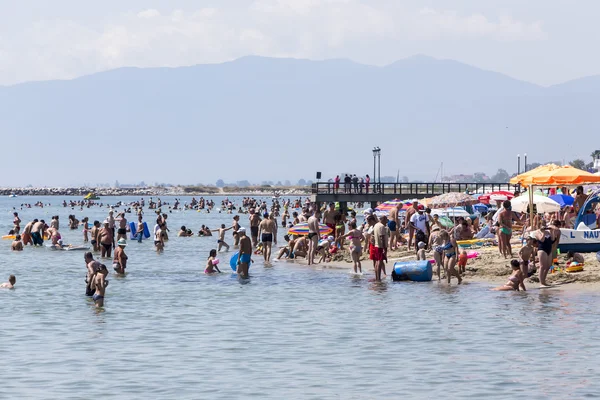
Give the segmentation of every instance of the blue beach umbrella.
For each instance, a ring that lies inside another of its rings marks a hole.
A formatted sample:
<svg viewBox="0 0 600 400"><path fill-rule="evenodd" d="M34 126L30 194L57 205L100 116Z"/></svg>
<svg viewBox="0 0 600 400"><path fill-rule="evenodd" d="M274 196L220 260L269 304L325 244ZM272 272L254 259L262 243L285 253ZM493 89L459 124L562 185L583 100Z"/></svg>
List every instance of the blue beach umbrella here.
<svg viewBox="0 0 600 400"><path fill-rule="evenodd" d="M573 205L575 199L571 196L563 194L557 194L555 195L549 196L549 198L557 202L561 207L569 206Z"/></svg>

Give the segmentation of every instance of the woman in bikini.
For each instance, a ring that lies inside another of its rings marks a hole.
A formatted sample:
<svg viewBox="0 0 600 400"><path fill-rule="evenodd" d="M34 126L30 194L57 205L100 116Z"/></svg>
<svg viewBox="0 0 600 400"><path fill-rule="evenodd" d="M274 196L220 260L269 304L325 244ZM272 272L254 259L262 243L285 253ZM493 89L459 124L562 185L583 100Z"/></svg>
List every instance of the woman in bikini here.
<svg viewBox="0 0 600 400"><path fill-rule="evenodd" d="M453 235L452 236L446 231L442 231L440 234L443 243L442 248L444 252L444 267L446 272L448 285L449 283L450 285L452 276L455 276L458 280L458 284L462 284L462 279L458 271L454 268L457 262L458 246L455 239Z"/></svg>
<svg viewBox="0 0 600 400"><path fill-rule="evenodd" d="M347 238L351 240L350 250L353 262L354 273L362 273L362 266L360 260L361 255L362 257L362 242L365 239L363 233L358 229L355 222L350 222L349 225L350 231L346 234L341 237L342 242Z"/></svg>
<svg viewBox="0 0 600 400"><path fill-rule="evenodd" d="M502 286L490 290L499 291L518 291L520 286L523 291L527 291L524 284L524 278L521 270L519 260L511 260L512 273L509 277L507 282Z"/></svg>
<svg viewBox="0 0 600 400"><path fill-rule="evenodd" d="M88 241L89 223L89 219L88 217L84 217L82 220L83 230L83 235L84 243L87 243Z"/></svg>
<svg viewBox="0 0 600 400"><path fill-rule="evenodd" d="M441 269L443 266L444 270L445 276L447 276L447 272L445 266L443 258L443 250L441 247L443 244L443 242L440 229L438 225L432 225L432 232L429 238L428 248L432 249L434 250L433 255L435 262L437 271L438 281L441 280Z"/></svg>

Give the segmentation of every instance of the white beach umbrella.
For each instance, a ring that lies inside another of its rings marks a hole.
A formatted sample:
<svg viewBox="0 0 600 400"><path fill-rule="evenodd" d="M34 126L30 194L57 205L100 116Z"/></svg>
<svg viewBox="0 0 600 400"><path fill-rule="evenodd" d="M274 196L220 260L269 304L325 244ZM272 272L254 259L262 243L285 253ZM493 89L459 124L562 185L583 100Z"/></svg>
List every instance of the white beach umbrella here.
<svg viewBox="0 0 600 400"><path fill-rule="evenodd" d="M535 206L538 213L555 212L560 211L560 205L555 201L547 197L538 195L533 195L533 203ZM520 196L511 200L512 211L523 213L527 212L530 201L529 196Z"/></svg>

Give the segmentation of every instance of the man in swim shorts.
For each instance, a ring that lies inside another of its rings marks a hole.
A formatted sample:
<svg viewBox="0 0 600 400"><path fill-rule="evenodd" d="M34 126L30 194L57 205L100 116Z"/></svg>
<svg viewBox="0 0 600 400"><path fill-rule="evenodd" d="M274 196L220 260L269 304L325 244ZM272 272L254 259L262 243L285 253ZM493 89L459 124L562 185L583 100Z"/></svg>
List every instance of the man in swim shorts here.
<svg viewBox="0 0 600 400"><path fill-rule="evenodd" d="M240 277L244 278L248 278L248 273L249 265L251 261L252 249L252 243L250 239L246 234L245 228L239 228L238 233L240 240L238 258L236 271Z"/></svg>
<svg viewBox="0 0 600 400"><path fill-rule="evenodd" d="M34 246L43 246L43 238L44 232L46 225L44 220L40 220L40 221L34 223L31 229L31 234Z"/></svg>
<svg viewBox="0 0 600 400"><path fill-rule="evenodd" d="M116 240L124 239L125 241L127 238L127 229L128 225L127 224L128 222L123 211L118 216L117 220L119 224L117 232L117 236Z"/></svg>
<svg viewBox="0 0 600 400"><path fill-rule="evenodd" d="M387 248L389 241L389 229L387 225L387 217L383 215L375 225L373 230L374 248L373 247L374 253L371 258L375 261L375 280L381 281L383 271L383 276L386 276L385 265L385 261L387 261Z"/></svg>
<svg viewBox="0 0 600 400"><path fill-rule="evenodd" d="M307 254L308 261L308 265L314 264L314 259L316 251L318 245L320 229L319 225L320 223L320 213L317 207L315 209L312 216L308 220L308 256Z"/></svg>
<svg viewBox="0 0 600 400"><path fill-rule="evenodd" d="M94 260L92 252L86 252L84 256L86 267L87 272L85 281L86 283L86 296L92 296L94 292L93 282L96 274L100 268L100 262Z"/></svg>
<svg viewBox="0 0 600 400"><path fill-rule="evenodd" d="M399 229L399 211L403 204L399 203L399 204L392 208L389 212L389 216L388 227L390 231L390 237L389 250L395 250L398 242Z"/></svg>
<svg viewBox="0 0 600 400"><path fill-rule="evenodd" d="M259 225L259 230L261 241L263 244L263 254L265 265L269 265L270 261L271 254L274 235L276 228L276 224L274 220L270 218L268 213L264 213L264 218Z"/></svg>
<svg viewBox="0 0 600 400"><path fill-rule="evenodd" d="M339 213L339 212L335 210L335 204L333 203L329 203L328 208L328 209L324 211L323 216L323 223L333 230L334 234L336 230L336 218Z"/></svg>
<svg viewBox="0 0 600 400"><path fill-rule="evenodd" d="M217 252L220 252L223 246L227 247L226 248L226 251L229 251L230 246L225 242L225 235L226 231L230 230L234 227L225 228L225 224L221 224L221 229L211 230L211 232L218 232L218 239L217 241L218 245Z"/></svg>
<svg viewBox="0 0 600 400"><path fill-rule="evenodd" d="M252 239L252 243L253 247L256 247L258 243L259 225L261 221L261 219L259 215L255 210L253 207L249 212L250 212L249 220L250 222L250 227Z"/></svg>

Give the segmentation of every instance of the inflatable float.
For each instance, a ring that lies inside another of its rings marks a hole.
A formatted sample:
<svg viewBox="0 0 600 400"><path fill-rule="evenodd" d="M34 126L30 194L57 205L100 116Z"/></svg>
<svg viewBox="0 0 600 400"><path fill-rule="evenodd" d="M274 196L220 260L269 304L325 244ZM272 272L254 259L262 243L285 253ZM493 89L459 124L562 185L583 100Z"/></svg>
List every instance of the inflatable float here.
<svg viewBox="0 0 600 400"><path fill-rule="evenodd" d="M572 262L572 263L566 265L565 271L569 273L576 272L581 272L585 269L583 268L584 264L582 263Z"/></svg>
<svg viewBox="0 0 600 400"><path fill-rule="evenodd" d="M16 239L16 235L5 235L1 237L3 238L1 239L6 240L14 240ZM44 234L43 238L44 240L48 240L49 238L48 234Z"/></svg>
<svg viewBox="0 0 600 400"><path fill-rule="evenodd" d="M50 244L46 245L46 247L51 250L75 251L79 250L83 251L84 250L88 250L91 248L88 246L76 246L69 244L70 245L57 246L55 245Z"/></svg>
<svg viewBox="0 0 600 400"><path fill-rule="evenodd" d="M239 253L240 252L236 253L230 258L230 262L229 264L231 268L234 272L237 272L237 262L239 254ZM251 261L248 267L252 264L252 261Z"/></svg>
<svg viewBox="0 0 600 400"><path fill-rule="evenodd" d="M393 267L392 272L392 279L395 281L403 281L407 280L419 282L424 282L431 281L433 274L432 264L428 261L412 261L396 262Z"/></svg>
<svg viewBox="0 0 600 400"><path fill-rule="evenodd" d="M137 224L135 222L131 222L129 223L130 231L130 239L132 240L136 239L137 228ZM143 237L147 239L150 238L150 234L149 229L146 222L143 222L143 226L144 228L143 233Z"/></svg>

